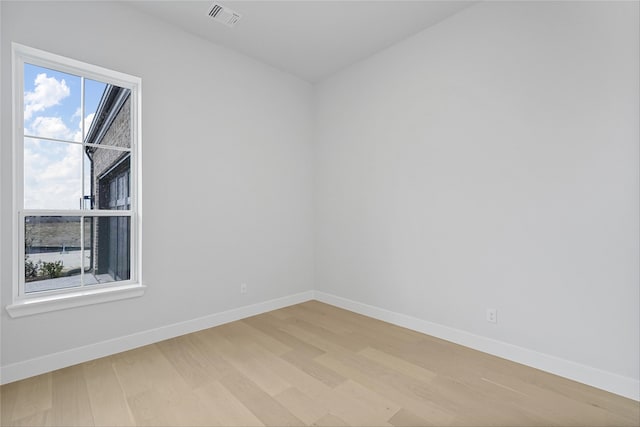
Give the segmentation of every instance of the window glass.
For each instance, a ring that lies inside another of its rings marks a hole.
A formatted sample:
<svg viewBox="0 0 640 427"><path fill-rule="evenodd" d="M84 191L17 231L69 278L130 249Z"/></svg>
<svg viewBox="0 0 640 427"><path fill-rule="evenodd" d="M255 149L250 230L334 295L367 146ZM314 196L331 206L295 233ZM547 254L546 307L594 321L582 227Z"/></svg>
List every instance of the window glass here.
<svg viewBox="0 0 640 427"><path fill-rule="evenodd" d="M80 126L81 108L81 78L77 76L26 63L24 67L24 131L25 135L81 142L82 134Z"/></svg>
<svg viewBox="0 0 640 427"><path fill-rule="evenodd" d="M91 282L87 281L86 284L91 284L106 283L130 279L130 218L127 216L111 216L109 217L103 217L85 218L86 224L86 228L90 228L92 233L94 233L90 264Z"/></svg>
<svg viewBox="0 0 640 427"><path fill-rule="evenodd" d="M24 138L24 209L79 209L81 205L81 196L82 180L81 171L83 159L82 146L77 144L53 141L41 139Z"/></svg>
<svg viewBox="0 0 640 427"><path fill-rule="evenodd" d="M87 110L84 142L90 144L99 144L103 146L115 146L125 148L131 148L131 117L130 90L117 86L86 80L85 106Z"/></svg>
<svg viewBox="0 0 640 427"><path fill-rule="evenodd" d="M131 110L139 104L133 98L133 91L139 83L138 79L88 65L75 61L23 47L28 53L18 66L23 72L22 87L15 105L23 108L23 120L15 122L18 139L16 152L23 154L17 168L22 174L22 187L17 186L22 204L17 209L18 223L24 227L18 247L24 247L24 258L19 257L21 275L18 296L31 296L44 292L60 292L90 286L139 280L135 270L137 254L132 251L132 236L135 232L134 196L132 170L135 160L133 133L135 117ZM60 63L63 70L79 70L72 73L56 70L52 63ZM130 89L108 82L117 81L131 83ZM104 80L95 76L105 76Z"/></svg>
<svg viewBox="0 0 640 427"><path fill-rule="evenodd" d="M82 258L80 217L66 216L27 216L24 223L25 243L25 258L24 262L25 292L29 293L75 287L82 285L81 274ZM89 251L84 251L86 257Z"/></svg>
<svg viewBox="0 0 640 427"><path fill-rule="evenodd" d="M85 138L90 130L101 100L105 91L107 84L99 81L88 79L84 79L84 112L85 110L84 134Z"/></svg>

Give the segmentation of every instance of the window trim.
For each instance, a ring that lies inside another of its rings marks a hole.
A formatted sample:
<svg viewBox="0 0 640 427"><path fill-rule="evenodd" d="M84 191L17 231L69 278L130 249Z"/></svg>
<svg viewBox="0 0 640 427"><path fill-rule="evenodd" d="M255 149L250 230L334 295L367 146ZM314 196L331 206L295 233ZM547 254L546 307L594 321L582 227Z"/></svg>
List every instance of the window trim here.
<svg viewBox="0 0 640 427"><path fill-rule="evenodd" d="M122 299L142 296L146 288L142 280L142 211L141 200L142 196L141 173L141 82L140 78L12 42L12 181L12 197L13 285L13 301L5 308L11 317L17 317ZM131 210L111 212L88 210L41 210L24 209L24 63L28 63L130 89L131 115L131 187ZM64 289L24 294L24 224L19 221L32 214L43 215L49 214L60 216L62 211L64 216L80 216L91 217L128 215L131 219L131 279L88 287Z"/></svg>

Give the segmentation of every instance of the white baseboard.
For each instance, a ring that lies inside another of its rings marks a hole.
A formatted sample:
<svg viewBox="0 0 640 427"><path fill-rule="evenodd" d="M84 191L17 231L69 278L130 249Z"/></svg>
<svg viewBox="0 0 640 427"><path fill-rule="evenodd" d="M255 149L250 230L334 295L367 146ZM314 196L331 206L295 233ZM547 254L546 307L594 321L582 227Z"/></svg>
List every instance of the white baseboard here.
<svg viewBox="0 0 640 427"><path fill-rule="evenodd" d="M452 342L519 363L601 389L638 401L640 400L640 381L602 370L532 350L427 321L421 319L318 291L314 291L314 299L338 307L357 313Z"/></svg>
<svg viewBox="0 0 640 427"><path fill-rule="evenodd" d="M640 400L640 381L528 349L399 313L318 291L307 291L182 322L36 358L7 365L0 368L0 384L4 384L132 349L263 313L314 299L328 304L462 345L592 386L638 401Z"/></svg>
<svg viewBox="0 0 640 427"><path fill-rule="evenodd" d="M300 303L313 299L313 290L233 309L226 311L133 334L32 359L7 365L0 368L0 384L4 384L66 367L129 350L186 334L209 328L281 308Z"/></svg>

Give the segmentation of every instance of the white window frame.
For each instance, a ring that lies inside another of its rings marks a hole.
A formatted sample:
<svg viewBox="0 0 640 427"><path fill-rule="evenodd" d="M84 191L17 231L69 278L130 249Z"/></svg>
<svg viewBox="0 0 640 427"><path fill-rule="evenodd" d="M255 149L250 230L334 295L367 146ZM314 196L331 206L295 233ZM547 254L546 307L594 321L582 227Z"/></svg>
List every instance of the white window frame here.
<svg viewBox="0 0 640 427"><path fill-rule="evenodd" d="M143 295L146 288L142 283L141 252L142 245L141 236L141 84L140 78L12 42L13 150L13 253L14 257L13 268L13 302L5 308L11 317L17 317L136 297ZM25 62L31 64L129 89L131 110L130 185L131 209L127 211L119 210L42 210L24 209L24 66ZM109 283L25 294L24 261L25 250L24 239L24 221L26 216L42 215L91 217L130 216L130 243L131 241L130 280Z"/></svg>

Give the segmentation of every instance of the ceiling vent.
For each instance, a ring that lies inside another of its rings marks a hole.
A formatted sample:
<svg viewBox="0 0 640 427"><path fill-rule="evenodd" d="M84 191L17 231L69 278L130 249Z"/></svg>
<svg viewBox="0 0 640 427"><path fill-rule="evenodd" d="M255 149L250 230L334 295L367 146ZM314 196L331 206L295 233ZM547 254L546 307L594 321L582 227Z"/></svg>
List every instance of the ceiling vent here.
<svg viewBox="0 0 640 427"><path fill-rule="evenodd" d="M229 27L233 27L237 24L241 17L241 15L225 6L218 3L214 3L209 10L209 16L216 21L224 24Z"/></svg>

